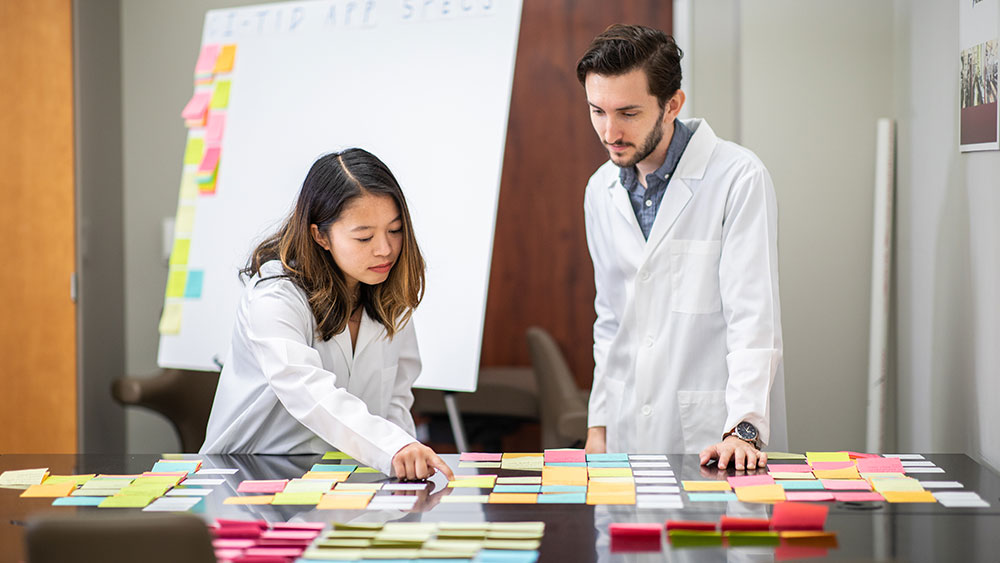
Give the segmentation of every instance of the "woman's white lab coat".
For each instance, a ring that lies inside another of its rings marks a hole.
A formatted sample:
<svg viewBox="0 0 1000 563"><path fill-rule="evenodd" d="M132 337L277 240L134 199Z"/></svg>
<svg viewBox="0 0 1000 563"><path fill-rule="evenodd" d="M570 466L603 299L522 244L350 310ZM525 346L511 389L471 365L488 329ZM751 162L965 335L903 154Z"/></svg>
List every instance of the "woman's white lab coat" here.
<svg viewBox="0 0 1000 563"><path fill-rule="evenodd" d="M778 277L776 202L772 183L764 164L748 149L717 138L706 122L697 119L683 121L694 132L669 183L648 239L644 240L626 191L619 181L619 168L609 161L590 178L584 199L588 243L595 267L597 321L594 326L595 375L589 409L589 426L606 426L608 452L658 452L695 453L721 440L723 434L744 419L755 425L768 449L786 448L786 435Z"/></svg>
<svg viewBox="0 0 1000 563"><path fill-rule="evenodd" d="M324 343L316 334L316 323L303 291L285 278L258 281L256 276L250 280L237 311L230 355L222 371L201 453L238 453L283 454L320 453L336 448L389 475L392 457L401 447L416 441L414 424L409 410L413 401L411 387L421 368L415 333L411 321L390 341L383 326L363 313L354 349L347 330ZM263 265L260 278L281 274L281 263L272 261Z"/></svg>

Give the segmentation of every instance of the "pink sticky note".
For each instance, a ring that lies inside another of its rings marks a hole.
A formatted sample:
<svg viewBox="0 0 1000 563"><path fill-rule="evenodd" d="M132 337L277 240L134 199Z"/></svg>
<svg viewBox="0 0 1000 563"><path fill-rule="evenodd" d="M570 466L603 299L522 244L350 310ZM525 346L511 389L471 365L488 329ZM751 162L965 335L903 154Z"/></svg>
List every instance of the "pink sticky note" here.
<svg viewBox="0 0 1000 563"><path fill-rule="evenodd" d="M578 462L586 462L586 454L584 450L546 450L544 453L544 462L549 463Z"/></svg>
<svg viewBox="0 0 1000 563"><path fill-rule="evenodd" d="M253 547L248 549L244 552L246 556L257 557L264 557L268 556L273 557L296 558L301 555L305 548L301 547Z"/></svg>
<svg viewBox="0 0 1000 563"><path fill-rule="evenodd" d="M187 103L181 113L181 117L186 120L201 120L204 116L209 104L211 97L211 92L196 92Z"/></svg>
<svg viewBox="0 0 1000 563"><path fill-rule="evenodd" d="M868 473L903 473L905 470L899 458L867 458L858 460L858 468L859 472Z"/></svg>
<svg viewBox="0 0 1000 563"><path fill-rule="evenodd" d="M273 493L282 492L288 480L246 480L241 482L236 492L247 493Z"/></svg>
<svg viewBox="0 0 1000 563"><path fill-rule="evenodd" d="M834 494L830 492L820 491L786 491L785 495L787 501L831 501L835 500Z"/></svg>
<svg viewBox="0 0 1000 563"><path fill-rule="evenodd" d="M770 473L783 472L812 472L812 467L807 464L768 464L767 468Z"/></svg>
<svg viewBox="0 0 1000 563"><path fill-rule="evenodd" d="M825 471L832 470L836 470L853 467L855 462L851 461L833 461L831 462L812 462L811 465L814 470L821 470Z"/></svg>
<svg viewBox="0 0 1000 563"><path fill-rule="evenodd" d="M771 521L772 529L777 531L788 530L823 530L829 509L826 505L821 505L785 502L774 504Z"/></svg>
<svg viewBox="0 0 1000 563"><path fill-rule="evenodd" d="M495 461L497 462L502 461L502 453L482 453L466 452L461 454L459 460L462 461Z"/></svg>
<svg viewBox="0 0 1000 563"><path fill-rule="evenodd" d="M319 533L319 531L307 530L266 530L261 533L260 539L265 540L299 540L312 541Z"/></svg>
<svg viewBox="0 0 1000 563"><path fill-rule="evenodd" d="M275 522L270 526L275 530L310 530L321 531L326 528L327 524L322 522Z"/></svg>
<svg viewBox="0 0 1000 563"><path fill-rule="evenodd" d="M206 147L218 147L221 145L226 119L226 112L210 112L207 121L204 142Z"/></svg>
<svg viewBox="0 0 1000 563"><path fill-rule="evenodd" d="M214 69L215 63L219 53L219 45L214 44L204 46L201 51L198 59L196 63L195 72L196 75L211 75Z"/></svg>
<svg viewBox="0 0 1000 563"><path fill-rule="evenodd" d="M857 479L821 479L824 489L831 490L854 490L869 491L871 490L871 486L868 481Z"/></svg>
<svg viewBox="0 0 1000 563"><path fill-rule="evenodd" d="M240 550L257 545L256 539L246 538L217 538L212 540L213 547L217 549L238 549Z"/></svg>
<svg viewBox="0 0 1000 563"><path fill-rule="evenodd" d="M834 495L835 500L839 502L856 502L879 501L883 501L884 497L880 493L874 492L835 492Z"/></svg>
<svg viewBox="0 0 1000 563"><path fill-rule="evenodd" d="M243 555L244 549L223 548L215 549L215 555L218 561L224 561L233 560Z"/></svg>
<svg viewBox="0 0 1000 563"><path fill-rule="evenodd" d="M197 171L198 174L205 174L209 175L213 174L218 164L221 153L221 149L219 147L207 148Z"/></svg>
<svg viewBox="0 0 1000 563"><path fill-rule="evenodd" d="M740 476L728 477L727 481L732 487L736 487L760 485L766 485L775 484L774 478L769 475L749 475L747 476Z"/></svg>

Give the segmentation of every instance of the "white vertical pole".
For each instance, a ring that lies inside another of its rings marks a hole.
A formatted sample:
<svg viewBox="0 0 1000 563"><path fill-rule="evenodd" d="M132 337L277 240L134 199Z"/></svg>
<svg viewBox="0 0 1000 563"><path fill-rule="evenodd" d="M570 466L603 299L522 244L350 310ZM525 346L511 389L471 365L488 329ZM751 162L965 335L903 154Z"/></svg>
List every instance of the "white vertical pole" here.
<svg viewBox="0 0 1000 563"><path fill-rule="evenodd" d="M893 237L893 208L895 181L895 129L893 120L882 118L877 122L872 269L867 419L866 440L866 452L882 453L885 446L885 411L888 362L889 310L890 305Z"/></svg>

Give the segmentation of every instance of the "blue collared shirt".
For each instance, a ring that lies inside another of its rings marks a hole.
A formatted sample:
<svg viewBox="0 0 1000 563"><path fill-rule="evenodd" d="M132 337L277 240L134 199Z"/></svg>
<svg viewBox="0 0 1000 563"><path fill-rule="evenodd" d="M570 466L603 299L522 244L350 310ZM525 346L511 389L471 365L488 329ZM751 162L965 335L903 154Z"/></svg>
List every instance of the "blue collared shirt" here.
<svg viewBox="0 0 1000 563"><path fill-rule="evenodd" d="M669 145L663 165L653 172L646 176L646 189L638 180L638 174L635 166L620 169L620 181L628 192L631 203L639 225L644 237L648 240L649 235L662 199L670 179L693 133L676 118L674 124L674 132Z"/></svg>

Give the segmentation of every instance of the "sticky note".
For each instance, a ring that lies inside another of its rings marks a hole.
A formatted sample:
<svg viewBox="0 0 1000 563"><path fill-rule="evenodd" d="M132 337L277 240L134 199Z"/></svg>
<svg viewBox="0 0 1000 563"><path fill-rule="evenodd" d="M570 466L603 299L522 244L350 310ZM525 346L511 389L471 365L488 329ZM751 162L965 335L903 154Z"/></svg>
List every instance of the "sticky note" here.
<svg viewBox="0 0 1000 563"><path fill-rule="evenodd" d="M348 480L350 473L346 472L338 472L316 471L309 471L302 475L301 479L310 479L333 480L337 482Z"/></svg>
<svg viewBox="0 0 1000 563"><path fill-rule="evenodd" d="M211 97L211 92L205 91L199 91L194 93L183 109L181 115L185 120L192 121L198 121L203 122Z"/></svg>
<svg viewBox="0 0 1000 563"><path fill-rule="evenodd" d="M183 297L187 298L201 298L204 275L204 270L189 270L187 273L187 278Z"/></svg>
<svg viewBox="0 0 1000 563"><path fill-rule="evenodd" d="M666 520L666 530L688 530L711 531L715 531L717 528L717 523L713 521L696 521L674 520Z"/></svg>
<svg viewBox="0 0 1000 563"><path fill-rule="evenodd" d="M628 454L624 453L592 453L590 454L586 454L586 459L588 462L595 461L599 462L604 461L628 461L629 459Z"/></svg>
<svg viewBox="0 0 1000 563"><path fill-rule="evenodd" d="M779 546L781 542L778 532L760 531L728 531L724 534L728 547L750 547Z"/></svg>
<svg viewBox="0 0 1000 563"><path fill-rule="evenodd" d="M544 451L544 459L545 463L556 462L586 462L586 455L584 450L578 449L552 449Z"/></svg>
<svg viewBox="0 0 1000 563"><path fill-rule="evenodd" d="M776 483L783 487L786 491L791 490L821 490L825 488L820 480L811 479L813 480L786 480L776 481Z"/></svg>
<svg viewBox="0 0 1000 563"><path fill-rule="evenodd" d="M331 479L291 479L285 486L282 492L288 493L303 492L327 492L332 490L336 481Z"/></svg>
<svg viewBox="0 0 1000 563"><path fill-rule="evenodd" d="M694 502L725 502L739 500L735 493L728 492L692 492L687 495L688 500Z"/></svg>
<svg viewBox="0 0 1000 563"><path fill-rule="evenodd" d="M806 458L809 463L818 462L827 462L842 461L849 462L850 458L848 452L844 451L839 451L837 452L806 452ZM771 456L770 452L768 455Z"/></svg>
<svg viewBox="0 0 1000 563"><path fill-rule="evenodd" d="M226 108L228 106L230 93L230 81L226 80L217 82L209 105L210 109L215 110Z"/></svg>
<svg viewBox="0 0 1000 563"><path fill-rule="evenodd" d="M786 491L786 501L806 501L810 502L829 501L835 500L834 493L829 491Z"/></svg>
<svg viewBox="0 0 1000 563"><path fill-rule="evenodd" d="M632 494L636 493L634 483L626 481L620 482L613 482L591 481L588 484L588 493L617 493L622 492Z"/></svg>
<svg viewBox="0 0 1000 563"><path fill-rule="evenodd" d="M588 473L589 477L632 477L632 471L630 467L617 468L588 467ZM565 468L569 470L573 468Z"/></svg>
<svg viewBox="0 0 1000 563"><path fill-rule="evenodd" d="M609 532L612 538L617 537L656 537L658 540L664 528L662 524L638 523L611 523L609 526Z"/></svg>
<svg viewBox="0 0 1000 563"><path fill-rule="evenodd" d="M341 464L314 464L310 471L315 472L345 472L350 473L357 469L357 465Z"/></svg>
<svg viewBox="0 0 1000 563"><path fill-rule="evenodd" d="M280 492L274 494L271 505L315 505L319 503L323 496L324 492Z"/></svg>
<svg viewBox="0 0 1000 563"><path fill-rule="evenodd" d="M48 468L40 468L38 469L12 470L4 471L0 476L0 486L25 486L41 484L49 474Z"/></svg>
<svg viewBox="0 0 1000 563"><path fill-rule="evenodd" d="M76 485L82 485L96 476L95 474L84 474L80 475L50 475L42 482L46 485L64 483L72 483Z"/></svg>
<svg viewBox="0 0 1000 563"><path fill-rule="evenodd" d="M578 492L574 493L564 492L562 493L546 493L538 495L537 500L537 504L586 504L586 492Z"/></svg>
<svg viewBox="0 0 1000 563"><path fill-rule="evenodd" d="M495 482L496 476L474 476L476 477L464 478L458 478L448 483L448 487L455 488L493 488Z"/></svg>
<svg viewBox="0 0 1000 563"><path fill-rule="evenodd" d="M365 491L374 492L380 490L382 486L382 483L358 483L338 482L335 487L335 491Z"/></svg>
<svg viewBox="0 0 1000 563"><path fill-rule="evenodd" d="M815 469L812 474L819 479L861 479L856 467L852 466L840 469L824 470Z"/></svg>
<svg viewBox="0 0 1000 563"><path fill-rule="evenodd" d="M187 276L186 268L180 267L171 267L169 271L166 290L166 298L178 298L183 297Z"/></svg>
<svg viewBox="0 0 1000 563"><path fill-rule="evenodd" d="M631 468L630 462L626 461L612 461L610 462L587 462L587 466L593 468Z"/></svg>
<svg viewBox="0 0 1000 563"><path fill-rule="evenodd" d="M514 484L527 485L538 485L542 484L542 477L534 476L526 476L522 477L497 477L495 481L497 485L503 484L508 485Z"/></svg>
<svg viewBox="0 0 1000 563"><path fill-rule="evenodd" d="M221 47L215 60L213 69L214 73L227 73L232 71L236 52L236 44L228 44Z"/></svg>
<svg viewBox="0 0 1000 563"><path fill-rule="evenodd" d="M825 471L849 468L856 468L854 461L837 461L833 462L819 461L814 462L810 462L810 466L815 470L825 470Z"/></svg>
<svg viewBox="0 0 1000 563"><path fill-rule="evenodd" d="M871 478L870 482L874 490L880 492L892 491L899 492L911 491L916 492L925 491L918 480L911 478L905 477L903 478Z"/></svg>
<svg viewBox="0 0 1000 563"><path fill-rule="evenodd" d="M156 497L140 495L121 495L115 496L105 497L103 501L98 505L101 508L143 508L149 504Z"/></svg>
<svg viewBox="0 0 1000 563"><path fill-rule="evenodd" d="M198 165L202 160L204 149L204 141L202 137L197 137L189 136L185 150L184 157L184 165Z"/></svg>
<svg viewBox="0 0 1000 563"><path fill-rule="evenodd" d="M503 454L499 453L488 453L467 452L460 454L459 461L472 461L493 462L497 462L501 461Z"/></svg>
<svg viewBox="0 0 1000 563"><path fill-rule="evenodd" d="M54 499L51 506L98 506L103 501L105 497L89 496L72 496L68 497L59 497Z"/></svg>
<svg viewBox="0 0 1000 563"><path fill-rule="evenodd" d="M781 485L775 484L769 485L760 485L744 486L736 488L735 490L738 500L745 502L779 502L785 500L785 494L784 489Z"/></svg>
<svg viewBox="0 0 1000 563"><path fill-rule="evenodd" d="M787 472L802 472L811 473L813 468L807 464L768 464L767 467L768 472L772 474L778 472L784 473Z"/></svg>
<svg viewBox="0 0 1000 563"><path fill-rule="evenodd" d="M720 531L739 530L747 531L752 530L770 530L770 520L766 518L753 518L733 517L723 514L720 518Z"/></svg>
<svg viewBox="0 0 1000 563"><path fill-rule="evenodd" d="M182 314L182 303L166 303L163 308L163 312L161 318L158 329L160 334L167 335L174 335L179 334L181 328Z"/></svg>
<svg viewBox="0 0 1000 563"><path fill-rule="evenodd" d="M195 208L193 205L179 205L175 218L174 229L175 235L188 235L192 232L194 224Z"/></svg>
<svg viewBox="0 0 1000 563"><path fill-rule="evenodd" d="M858 459L857 464L857 468L860 473L904 473L902 462L897 458L881 458L877 457L873 458Z"/></svg>
<svg viewBox="0 0 1000 563"><path fill-rule="evenodd" d="M517 504L535 504L537 501L537 494L529 493L491 493L489 496L489 503L492 504L504 503Z"/></svg>
<svg viewBox="0 0 1000 563"><path fill-rule="evenodd" d="M823 479L821 481L825 489L830 490L853 490L872 491L871 486L868 481L857 479L848 479L844 480L838 479Z"/></svg>
<svg viewBox="0 0 1000 563"><path fill-rule="evenodd" d="M669 541L672 546L680 548L689 547L701 547L722 546L722 533L715 531L687 530L671 530L668 534Z"/></svg>
<svg viewBox="0 0 1000 563"><path fill-rule="evenodd" d="M823 530L829 509L826 505L809 504L779 503L774 505L772 512L771 525L774 530Z"/></svg>
<svg viewBox="0 0 1000 563"><path fill-rule="evenodd" d="M587 486L564 485L541 485L541 493L585 493L587 489Z"/></svg>
<svg viewBox="0 0 1000 563"><path fill-rule="evenodd" d="M846 492L834 491L834 500L838 502L860 502L883 501L884 497L880 493L874 492Z"/></svg>
<svg viewBox="0 0 1000 563"><path fill-rule="evenodd" d="M891 503L931 503L938 501L931 492L927 491L880 491L885 500Z"/></svg>
<svg viewBox="0 0 1000 563"><path fill-rule="evenodd" d="M769 451L764 453L766 453L769 461L796 460L805 460L806 456L802 454L797 453L783 452L775 452Z"/></svg>
<svg viewBox="0 0 1000 563"><path fill-rule="evenodd" d="M458 465L459 468L474 468L495 469L499 469L501 466L501 462L464 461L460 461Z"/></svg>
<svg viewBox="0 0 1000 563"><path fill-rule="evenodd" d="M187 238L176 238L170 256L170 266L182 266L187 264L189 259L191 239Z"/></svg>
<svg viewBox="0 0 1000 563"><path fill-rule="evenodd" d="M289 480L245 480L240 483L236 492L247 493L275 493L283 491L288 481Z"/></svg>
<svg viewBox="0 0 1000 563"><path fill-rule="evenodd" d="M374 493L329 493L323 495L316 509L361 509L366 508Z"/></svg>
<svg viewBox="0 0 1000 563"><path fill-rule="evenodd" d="M635 493L621 492L595 492L589 491L587 495L587 504L592 505L634 505L636 500Z"/></svg>
<svg viewBox="0 0 1000 563"><path fill-rule="evenodd" d="M211 147L206 148L202 159L197 170L198 177L206 178L214 175L220 159L221 151L220 147Z"/></svg>
<svg viewBox="0 0 1000 563"><path fill-rule="evenodd" d="M489 502L489 495L451 495L449 496L445 496L440 499L440 502L444 504L453 503L470 503L481 504Z"/></svg>
<svg viewBox="0 0 1000 563"><path fill-rule="evenodd" d="M42 484L31 485L19 496L24 497L44 498L63 497L67 497L77 488L75 483L70 482L68 483Z"/></svg>
<svg viewBox="0 0 1000 563"><path fill-rule="evenodd" d="M324 454L321 459L324 460L337 460L352 459L349 454L339 451L329 451Z"/></svg>
<svg viewBox="0 0 1000 563"><path fill-rule="evenodd" d="M195 75L200 76L209 75L213 72L219 52L219 45L216 44L204 45L201 50L195 66Z"/></svg>
<svg viewBox="0 0 1000 563"><path fill-rule="evenodd" d="M768 474L775 480L783 479L786 480L812 480L816 477L810 472L773 472Z"/></svg>
<svg viewBox="0 0 1000 563"><path fill-rule="evenodd" d="M224 504L247 505L270 505L275 495L252 495L250 496L239 496L229 497L224 500Z"/></svg>
<svg viewBox="0 0 1000 563"><path fill-rule="evenodd" d="M727 480L730 486L734 488L744 486L776 484L773 477L769 475L747 475L745 476L738 476L728 477Z"/></svg>
<svg viewBox="0 0 1000 563"><path fill-rule="evenodd" d="M547 466L542 469L542 475L541 477L543 485L587 485L588 479L588 469L584 467L555 467Z"/></svg>
<svg viewBox="0 0 1000 563"><path fill-rule="evenodd" d="M727 481L690 481L686 480L682 482L685 491L730 491L731 487Z"/></svg>

